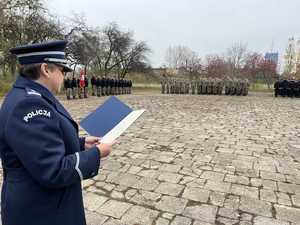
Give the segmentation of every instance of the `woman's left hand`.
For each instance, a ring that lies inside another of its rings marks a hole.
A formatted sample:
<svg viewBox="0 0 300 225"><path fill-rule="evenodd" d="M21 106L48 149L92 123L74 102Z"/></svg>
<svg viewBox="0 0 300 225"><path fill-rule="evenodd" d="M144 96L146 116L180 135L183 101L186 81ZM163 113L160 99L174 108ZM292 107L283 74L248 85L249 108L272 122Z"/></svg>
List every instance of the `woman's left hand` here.
<svg viewBox="0 0 300 225"><path fill-rule="evenodd" d="M89 149L97 145L97 143L98 145L101 139L100 137L90 136L89 136L85 138L85 149Z"/></svg>

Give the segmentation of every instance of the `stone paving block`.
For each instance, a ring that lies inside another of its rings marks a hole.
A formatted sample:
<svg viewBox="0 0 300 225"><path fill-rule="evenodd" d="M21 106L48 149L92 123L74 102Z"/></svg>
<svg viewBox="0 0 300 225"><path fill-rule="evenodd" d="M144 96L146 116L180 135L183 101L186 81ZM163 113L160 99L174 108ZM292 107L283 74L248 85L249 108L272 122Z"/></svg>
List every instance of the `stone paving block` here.
<svg viewBox="0 0 300 225"><path fill-rule="evenodd" d="M159 170L168 172L175 173L179 172L179 171L182 167L181 165L173 164L162 164L162 165L159 169Z"/></svg>
<svg viewBox="0 0 300 225"><path fill-rule="evenodd" d="M275 173L266 171L260 171L260 174L261 178L269 180L278 181L285 182L286 180L284 175L279 173Z"/></svg>
<svg viewBox="0 0 300 225"><path fill-rule="evenodd" d="M183 184L183 185L191 182L195 180L197 178L190 176L183 176L180 181L179 184Z"/></svg>
<svg viewBox="0 0 300 225"><path fill-rule="evenodd" d="M132 206L132 204L124 202L122 202L114 200L109 200L99 208L95 211L97 212L104 215L113 217L119 219L120 219L123 214Z"/></svg>
<svg viewBox="0 0 300 225"><path fill-rule="evenodd" d="M212 191L211 190L209 199L211 204L217 206L222 206L224 205L225 197L225 193L218 192Z"/></svg>
<svg viewBox="0 0 300 225"><path fill-rule="evenodd" d="M132 166L128 169L128 173L132 174L136 174L140 172L143 168L138 166Z"/></svg>
<svg viewBox="0 0 300 225"><path fill-rule="evenodd" d="M292 201L293 205L298 206L296 207L300 207L300 194L296 195L293 195L292 197Z"/></svg>
<svg viewBox="0 0 300 225"><path fill-rule="evenodd" d="M100 225L104 224L104 222L108 220L109 217L99 214L95 212L92 212L87 210L85 211L86 217L86 219L87 225Z"/></svg>
<svg viewBox="0 0 300 225"><path fill-rule="evenodd" d="M258 200L258 189L255 187L250 187L243 185L236 184L232 184L231 189L231 193L237 195L244 196L252 198L257 198Z"/></svg>
<svg viewBox="0 0 300 225"><path fill-rule="evenodd" d="M300 185L285 183L281 182L277 182L278 188L279 191L282 192L293 194L294 194L298 191L300 191Z"/></svg>
<svg viewBox="0 0 300 225"><path fill-rule="evenodd" d="M292 203L289 195L285 193L281 192L276 192L278 203L278 204L290 206L292 205Z"/></svg>
<svg viewBox="0 0 300 225"><path fill-rule="evenodd" d="M192 223L192 219L185 217L180 216L176 216L173 221L172 221L170 225L191 225Z"/></svg>
<svg viewBox="0 0 300 225"><path fill-rule="evenodd" d="M183 185L175 184L167 182L163 182L155 189L155 193L156 192L163 194L174 196L179 196L179 195L182 191L184 188L184 186Z"/></svg>
<svg viewBox="0 0 300 225"><path fill-rule="evenodd" d="M236 210L225 208L219 208L218 215L220 215L220 216L232 219L239 219L239 215L240 216L238 211Z"/></svg>
<svg viewBox="0 0 300 225"><path fill-rule="evenodd" d="M156 203L156 209L176 214L181 214L184 210L188 201L189 200L181 199L183 198L178 198L170 196L163 196L160 201Z"/></svg>
<svg viewBox="0 0 300 225"><path fill-rule="evenodd" d="M126 190L125 197L128 201L129 200L137 193L137 190L135 189L129 189L127 192Z"/></svg>
<svg viewBox="0 0 300 225"><path fill-rule="evenodd" d="M231 209L236 210L239 208L240 202L240 198L239 196L229 195L228 196L227 195L224 203L224 207L227 208Z"/></svg>
<svg viewBox="0 0 300 225"><path fill-rule="evenodd" d="M159 184L159 183L156 179L145 177L144 177L140 179L137 183L133 185L134 188L139 189L151 191L155 189Z"/></svg>
<svg viewBox="0 0 300 225"><path fill-rule="evenodd" d="M204 204L200 205L194 206L189 206L185 208L183 215L194 219L203 221L205 222L214 223L215 221L217 211L217 207L215 206L208 205Z"/></svg>
<svg viewBox="0 0 300 225"><path fill-rule="evenodd" d="M204 179L198 178L196 178L192 181L187 183L186 186L191 187L199 188L203 188L205 184L206 180Z"/></svg>
<svg viewBox="0 0 300 225"><path fill-rule="evenodd" d="M106 221L103 225L128 225L123 223L120 221L121 220L111 218L110 219Z"/></svg>
<svg viewBox="0 0 300 225"><path fill-rule="evenodd" d="M95 211L97 209L108 200L108 198L103 196L101 196L91 193L84 193L83 195L84 205L87 210L91 211Z"/></svg>
<svg viewBox="0 0 300 225"><path fill-rule="evenodd" d="M210 192L207 190L202 189L198 188L186 187L182 195L182 197L187 199L204 203L206 203L208 200Z"/></svg>
<svg viewBox="0 0 300 225"><path fill-rule="evenodd" d="M156 170L143 170L139 172L138 175L144 177L153 178L157 178L160 174L160 172Z"/></svg>
<svg viewBox="0 0 300 225"><path fill-rule="evenodd" d="M156 219L159 213L159 211L154 210L145 208L140 206L133 206L122 216L121 221L122 222L128 224L137 224L148 225L152 225Z"/></svg>
<svg viewBox="0 0 300 225"><path fill-rule="evenodd" d="M231 185L230 183L222 182L217 181L207 180L207 182L204 187L205 189L210 190L221 192L230 193L230 189Z"/></svg>
<svg viewBox="0 0 300 225"><path fill-rule="evenodd" d="M204 171L200 177L200 178L205 179L216 181L223 181L225 175L223 173L219 173L211 171Z"/></svg>
<svg viewBox="0 0 300 225"><path fill-rule="evenodd" d="M241 213L240 218L241 221L252 221L253 215L246 213Z"/></svg>
<svg viewBox="0 0 300 225"><path fill-rule="evenodd" d="M163 213L162 216L163 217L169 220L172 220L174 216L174 214L170 213Z"/></svg>
<svg viewBox="0 0 300 225"><path fill-rule="evenodd" d="M234 225L238 224L239 221L236 219L232 219L224 217L218 217L216 221L217 221L217 224L223 224L230 225Z"/></svg>
<svg viewBox="0 0 300 225"><path fill-rule="evenodd" d="M123 173L121 177L120 175L118 182L116 182L117 184L129 187L132 187L139 181L140 177L136 175L127 173L124 173L124 175Z"/></svg>
<svg viewBox="0 0 300 225"><path fill-rule="evenodd" d="M110 196L115 199L124 199L125 197L123 193L118 191L114 191L116 190L112 191Z"/></svg>
<svg viewBox="0 0 300 225"><path fill-rule="evenodd" d="M262 180L262 186L265 190L266 189L277 191L278 190L277 185L278 184L274 181L270 180Z"/></svg>
<svg viewBox="0 0 300 225"><path fill-rule="evenodd" d="M239 209L245 212L247 212L251 213L268 217L272 217L272 213L271 211L272 207L270 203L263 201L251 198L245 197L241 197L241 200Z"/></svg>
<svg viewBox="0 0 300 225"><path fill-rule="evenodd" d="M156 221L155 225L169 225L170 221L169 223L169 220L159 217Z"/></svg>
<svg viewBox="0 0 300 225"><path fill-rule="evenodd" d="M275 219L266 217L258 216L254 218L254 224L252 225L289 225L289 223L287 222L282 221Z"/></svg>
<svg viewBox="0 0 300 225"><path fill-rule="evenodd" d="M163 181L169 182L172 183L178 183L181 179L183 176L184 175L177 174L175 173L163 172L159 175L158 180Z"/></svg>
<svg viewBox="0 0 300 225"><path fill-rule="evenodd" d="M240 176L233 175L229 174L228 173L225 177L224 181L227 182L231 183L235 183L239 184L248 185L249 183L249 179L248 177Z"/></svg>
<svg viewBox="0 0 300 225"><path fill-rule="evenodd" d="M275 203L277 202L277 198L275 192L271 190L264 189L260 189L260 200L266 201L269 202Z"/></svg>
<svg viewBox="0 0 300 225"><path fill-rule="evenodd" d="M194 225L213 225L216 223L209 223L197 220L195 220L193 224Z"/></svg>
<svg viewBox="0 0 300 225"><path fill-rule="evenodd" d="M294 208L286 206L278 205L274 205L274 206L276 213L276 218L280 220L292 222L297 223L299 223L300 219L300 209L298 208Z"/></svg>

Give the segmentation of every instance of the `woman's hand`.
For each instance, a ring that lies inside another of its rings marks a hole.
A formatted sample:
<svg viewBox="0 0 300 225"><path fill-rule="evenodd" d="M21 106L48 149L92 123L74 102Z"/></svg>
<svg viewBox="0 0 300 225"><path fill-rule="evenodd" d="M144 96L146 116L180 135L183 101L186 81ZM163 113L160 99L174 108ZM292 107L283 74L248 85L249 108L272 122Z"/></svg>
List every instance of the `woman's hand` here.
<svg viewBox="0 0 300 225"><path fill-rule="evenodd" d="M89 136L85 138L85 149L89 149L95 146L100 143L101 138L99 137L91 136Z"/></svg>
<svg viewBox="0 0 300 225"><path fill-rule="evenodd" d="M112 146L118 142L114 141L110 143L101 143L97 145L97 147L100 153L101 158L104 158L110 154L112 150Z"/></svg>

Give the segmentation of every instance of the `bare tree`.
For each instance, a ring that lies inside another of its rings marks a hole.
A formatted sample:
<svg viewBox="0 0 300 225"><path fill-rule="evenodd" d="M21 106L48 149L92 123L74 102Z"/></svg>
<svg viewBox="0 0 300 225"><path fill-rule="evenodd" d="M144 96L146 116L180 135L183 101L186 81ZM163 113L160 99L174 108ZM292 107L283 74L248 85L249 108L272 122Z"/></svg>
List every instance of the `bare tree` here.
<svg viewBox="0 0 300 225"><path fill-rule="evenodd" d="M229 71L230 75L235 76L235 77L240 75L241 68L243 67L247 53L247 45L242 43L234 43L227 51L227 60L229 67Z"/></svg>
<svg viewBox="0 0 300 225"><path fill-rule="evenodd" d="M196 52L192 51L192 50L185 46L178 45L173 47L170 46L166 51L165 59L169 68L172 69L184 69L188 72L192 73L196 73L200 71L202 67L201 64L201 59Z"/></svg>
<svg viewBox="0 0 300 225"><path fill-rule="evenodd" d="M210 55L206 56L206 65L205 70L208 76L211 77L217 77L221 78L225 76L228 72L228 64L223 56L217 55Z"/></svg>

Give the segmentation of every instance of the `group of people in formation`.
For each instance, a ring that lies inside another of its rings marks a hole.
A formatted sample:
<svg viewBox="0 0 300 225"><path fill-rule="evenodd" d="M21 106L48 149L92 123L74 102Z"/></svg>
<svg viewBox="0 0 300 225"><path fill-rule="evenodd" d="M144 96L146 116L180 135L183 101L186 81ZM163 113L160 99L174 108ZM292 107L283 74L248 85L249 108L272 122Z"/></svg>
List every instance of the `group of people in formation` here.
<svg viewBox="0 0 300 225"><path fill-rule="evenodd" d="M191 81L187 80L177 79L163 79L161 82L161 94L189 94L196 95L205 94L222 95L224 91L225 95L240 95L244 96L248 95L249 87L249 83L248 79L226 78L227 79L213 78L199 78L201 79Z"/></svg>
<svg viewBox="0 0 300 225"><path fill-rule="evenodd" d="M64 87L66 94L68 100L73 99L79 98L79 99L83 98L87 98L89 94L89 85L91 85L91 90L92 96L96 96L100 97L101 96L116 95L127 94L131 94L132 88L132 81L130 80L110 78L111 77L102 77L94 75L89 79L87 75L80 71L80 76L77 78L74 76L67 75L64 81Z"/></svg>
<svg viewBox="0 0 300 225"><path fill-rule="evenodd" d="M286 97L300 97L300 80L290 79L292 80L283 79L281 80L279 80L274 83L274 93L275 97L279 96Z"/></svg>

